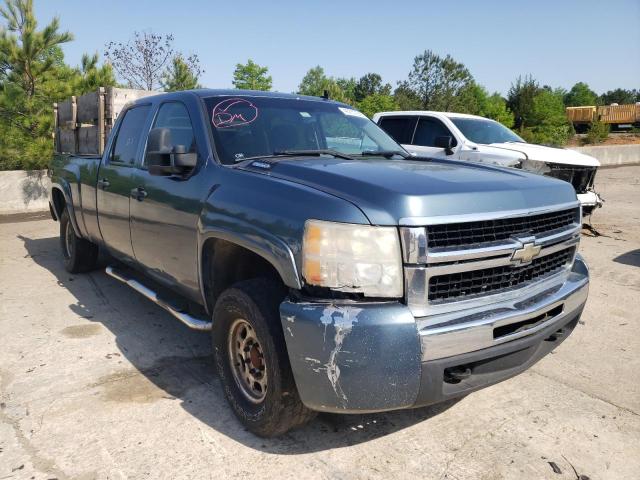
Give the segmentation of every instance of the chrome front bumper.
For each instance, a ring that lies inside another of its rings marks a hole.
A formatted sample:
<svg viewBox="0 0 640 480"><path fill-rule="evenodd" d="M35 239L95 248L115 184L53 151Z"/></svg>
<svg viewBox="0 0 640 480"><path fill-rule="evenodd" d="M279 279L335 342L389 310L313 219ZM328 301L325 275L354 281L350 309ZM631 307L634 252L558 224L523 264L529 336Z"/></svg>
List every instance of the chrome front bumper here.
<svg viewBox="0 0 640 480"><path fill-rule="evenodd" d="M434 360L488 348L532 335L555 324L562 324L563 321L581 311L587 299L589 278L588 268L580 255L576 255L574 264L568 275L562 275L556 284L547 281L533 289L522 291L518 297L465 311L459 311L425 317L416 319L420 338L423 362ZM512 332L509 326L513 326Z"/></svg>

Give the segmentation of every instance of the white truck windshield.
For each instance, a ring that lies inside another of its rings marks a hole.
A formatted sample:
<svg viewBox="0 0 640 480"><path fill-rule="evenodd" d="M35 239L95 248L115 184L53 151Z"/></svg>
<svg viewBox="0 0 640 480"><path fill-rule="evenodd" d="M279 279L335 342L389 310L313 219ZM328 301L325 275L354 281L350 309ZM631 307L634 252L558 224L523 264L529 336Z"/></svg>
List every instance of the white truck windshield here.
<svg viewBox="0 0 640 480"><path fill-rule="evenodd" d="M520 142L524 143L525 141L511 130L499 123L495 121L487 119L469 118L455 118L449 118L462 133L465 137L473 142L481 144L503 143L512 142Z"/></svg>

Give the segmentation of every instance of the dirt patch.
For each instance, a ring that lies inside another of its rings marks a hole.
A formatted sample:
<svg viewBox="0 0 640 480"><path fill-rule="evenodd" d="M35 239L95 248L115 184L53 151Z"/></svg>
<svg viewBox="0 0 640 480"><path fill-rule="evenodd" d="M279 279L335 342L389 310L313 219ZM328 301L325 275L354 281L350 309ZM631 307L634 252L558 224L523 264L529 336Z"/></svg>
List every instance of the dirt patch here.
<svg viewBox="0 0 640 480"><path fill-rule="evenodd" d="M102 329L102 326L98 324L80 324L67 327L61 330L62 334L69 338L87 338L99 334Z"/></svg>
<svg viewBox="0 0 640 480"><path fill-rule="evenodd" d="M141 373L134 370L123 370L107 376L101 377L96 385L102 386L102 398L106 401L112 402L135 403L152 403L164 397L172 398L163 390L152 382Z"/></svg>
<svg viewBox="0 0 640 480"><path fill-rule="evenodd" d="M89 387L100 387L102 391L102 399L108 402L133 403L152 403L163 398L167 399L182 398L189 389L206 384L213 378L213 366L210 357L172 357L159 358L151 367L142 370L130 369L124 369L102 377Z"/></svg>

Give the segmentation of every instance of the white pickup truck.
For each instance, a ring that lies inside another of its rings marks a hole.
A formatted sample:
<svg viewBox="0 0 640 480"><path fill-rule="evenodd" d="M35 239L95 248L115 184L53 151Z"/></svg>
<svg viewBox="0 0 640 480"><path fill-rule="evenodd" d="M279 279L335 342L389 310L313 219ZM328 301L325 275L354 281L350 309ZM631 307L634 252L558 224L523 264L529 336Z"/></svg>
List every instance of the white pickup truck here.
<svg viewBox="0 0 640 480"><path fill-rule="evenodd" d="M596 158L566 149L529 144L512 131L496 121L473 115L444 112L422 111L377 112L372 119L377 124L412 154L423 157L439 158L443 157L513 167L565 180L574 186L578 198L582 205L583 214L587 215L602 205L602 199L594 190L594 182L596 171L600 164Z"/></svg>

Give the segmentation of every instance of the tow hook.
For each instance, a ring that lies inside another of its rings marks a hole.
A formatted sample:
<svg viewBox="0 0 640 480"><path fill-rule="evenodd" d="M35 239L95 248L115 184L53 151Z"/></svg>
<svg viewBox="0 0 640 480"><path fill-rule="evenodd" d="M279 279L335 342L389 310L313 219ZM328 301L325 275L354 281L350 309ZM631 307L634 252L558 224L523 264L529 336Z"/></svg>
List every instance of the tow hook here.
<svg viewBox="0 0 640 480"><path fill-rule="evenodd" d="M549 342L553 342L557 341L560 337L564 336L565 332L564 333L564 328L562 328L550 335L549 337L545 338L545 341Z"/></svg>
<svg viewBox="0 0 640 480"><path fill-rule="evenodd" d="M462 366L458 366L444 369L444 382L452 384L457 384L471 376L472 371L470 367Z"/></svg>

